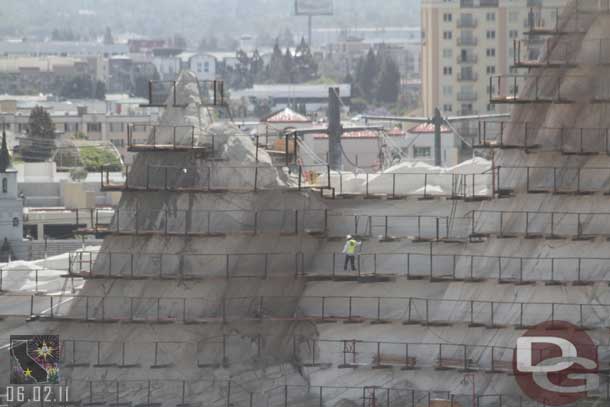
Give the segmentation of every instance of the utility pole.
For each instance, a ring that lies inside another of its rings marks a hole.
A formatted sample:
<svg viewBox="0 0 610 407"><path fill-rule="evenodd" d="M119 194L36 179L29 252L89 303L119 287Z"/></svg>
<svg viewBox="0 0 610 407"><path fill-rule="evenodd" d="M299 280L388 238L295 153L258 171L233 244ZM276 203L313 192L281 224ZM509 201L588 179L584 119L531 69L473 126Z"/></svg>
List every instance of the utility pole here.
<svg viewBox="0 0 610 407"><path fill-rule="evenodd" d="M341 123L340 110L340 89L331 87L329 91L328 120L328 131L327 131L329 142L329 155L328 162L331 170L340 171L342 167L341 137L343 130Z"/></svg>
<svg viewBox="0 0 610 407"><path fill-rule="evenodd" d="M445 122L445 121L441 114L439 109L435 108L433 116L431 122L434 126L434 145L435 157L434 155L435 162L435 166L441 167L442 163L442 154L441 156L442 143L441 134L442 126Z"/></svg>

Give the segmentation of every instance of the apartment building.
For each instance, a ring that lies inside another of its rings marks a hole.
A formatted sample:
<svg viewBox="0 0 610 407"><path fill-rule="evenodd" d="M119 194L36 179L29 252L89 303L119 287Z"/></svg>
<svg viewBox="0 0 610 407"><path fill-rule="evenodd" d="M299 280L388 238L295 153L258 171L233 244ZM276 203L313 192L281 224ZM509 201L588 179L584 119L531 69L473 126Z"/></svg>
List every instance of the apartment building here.
<svg viewBox="0 0 610 407"><path fill-rule="evenodd" d="M437 107L448 116L505 112L509 105L494 105L489 103L490 91L495 91L497 80L490 81L491 77L519 72L512 66L514 62L514 43L525 38L532 24L542 22L550 25L565 0L423 0L421 14L422 36L422 89L424 114L431 116ZM521 81L517 78L509 84L517 89Z"/></svg>
<svg viewBox="0 0 610 407"><path fill-rule="evenodd" d="M146 99L129 98L125 100L112 100L97 103L105 106L103 111L96 109L89 110L86 105L80 105L72 110L65 109L64 103L39 102L18 104L13 100L0 100L0 121L7 130L19 134L27 133L30 112L30 108L38 105L42 106L49 112L55 126L57 137L67 139L84 137L88 140L97 141L107 141L112 143L122 155L124 162L131 164L134 155L128 152L128 127L132 125L132 136L139 141L146 140L150 131L150 125L156 123L158 118L158 110L145 111L138 107L129 107L137 103L147 103ZM95 107L96 102L92 102L90 106Z"/></svg>

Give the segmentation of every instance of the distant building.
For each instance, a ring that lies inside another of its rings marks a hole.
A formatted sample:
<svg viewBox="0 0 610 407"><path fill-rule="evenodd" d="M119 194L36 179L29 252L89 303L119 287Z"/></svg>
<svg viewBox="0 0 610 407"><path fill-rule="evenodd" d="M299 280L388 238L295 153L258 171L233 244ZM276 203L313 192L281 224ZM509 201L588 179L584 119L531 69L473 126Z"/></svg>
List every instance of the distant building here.
<svg viewBox="0 0 610 407"><path fill-rule="evenodd" d="M204 81L215 80L217 75L216 68L216 58L209 54L203 53L185 52L177 55L181 62L181 69L185 69L190 70L195 73L200 81Z"/></svg>
<svg viewBox="0 0 610 407"><path fill-rule="evenodd" d="M349 106L351 99L351 84L325 85L289 84L278 84L276 85L254 85L253 88L231 91L231 97L236 100L244 98L250 102L257 100L270 100L273 107L279 109L299 105L305 105L308 112L316 111L320 109L325 109L328 105L328 97L329 87L339 87L341 100L345 107Z"/></svg>
<svg viewBox="0 0 610 407"><path fill-rule="evenodd" d="M508 74L511 70L514 49L513 44L515 40L524 38L529 26L530 10L544 2L537 0L460 0L448 1L424 0L421 7L422 39L422 90L424 115L432 116L436 107L448 115L470 115L504 111L506 107L489 104L490 76ZM553 21L553 13L557 13L555 7L563 5L566 0L545 0L543 9L549 21Z"/></svg>
<svg viewBox="0 0 610 407"><path fill-rule="evenodd" d="M13 168L8 150L5 130L2 133L2 144L0 150L0 262L6 262L11 258L15 258L15 252L19 250L23 240L23 211L22 200L18 197L17 178L17 171Z"/></svg>
<svg viewBox="0 0 610 407"><path fill-rule="evenodd" d="M346 157L342 161L344 170L353 170L360 168L370 170L376 170L380 169L382 157L381 155L383 142L378 132L368 130L355 132L344 133L341 138L341 144ZM328 136L325 134L307 134L305 137L305 142L320 159L328 162ZM389 136L397 147L402 148L406 146L405 137L401 134L390 134Z"/></svg>
<svg viewBox="0 0 610 407"><path fill-rule="evenodd" d="M153 49L153 57L152 61L156 68L161 80L175 80L180 72L182 64L182 60L179 55L182 53L182 50L174 48Z"/></svg>
<svg viewBox="0 0 610 407"><path fill-rule="evenodd" d="M421 38L421 31L420 27L367 27L344 29L346 28L334 28L314 28L312 33L313 37L313 43L319 46L323 46L353 39L358 39L365 43L370 44L384 43L386 44L397 43L420 42Z"/></svg>
<svg viewBox="0 0 610 407"><path fill-rule="evenodd" d="M71 138L84 136L89 140L109 141L117 148L126 163L130 164L134 155L127 152L127 130L129 125L133 125L133 136L137 139L144 139L148 136L150 128L146 125L155 124L157 120L157 114L154 110L149 112L138 106L148 102L144 99L126 98L122 100L113 98L105 102L91 102L92 107L99 107L89 112L88 105L54 103L44 101L24 102L18 102L14 100L0 100L0 122L5 123L7 129L17 134L26 134L28 125L30 110L37 105L44 107L50 114L55 125L56 133L59 138Z"/></svg>
<svg viewBox="0 0 610 407"><path fill-rule="evenodd" d="M434 166L435 149L434 142L434 125L422 123L407 130L404 140L408 147L402 150L408 159L415 161L421 161ZM453 131L443 125L441 128L441 158L443 167L448 167L457 165L460 161L460 153L462 149L462 142Z"/></svg>
<svg viewBox="0 0 610 407"><path fill-rule="evenodd" d="M152 54L154 49L164 48L167 44L166 40L162 39L130 39L127 44L130 54Z"/></svg>
<svg viewBox="0 0 610 407"><path fill-rule="evenodd" d="M36 41L0 41L0 56L31 56L35 57L42 56L81 57L101 56L106 58L117 55L125 55L129 53L129 48L127 44L106 44L99 42L59 41L48 41L44 42Z"/></svg>

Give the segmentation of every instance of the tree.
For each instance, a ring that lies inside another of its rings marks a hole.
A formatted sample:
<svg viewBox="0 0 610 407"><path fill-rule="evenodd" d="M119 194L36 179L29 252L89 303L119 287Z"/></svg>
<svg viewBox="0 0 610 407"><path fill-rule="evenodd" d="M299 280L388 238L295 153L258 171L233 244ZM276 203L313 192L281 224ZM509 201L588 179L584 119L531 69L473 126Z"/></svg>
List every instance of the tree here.
<svg viewBox="0 0 610 407"><path fill-rule="evenodd" d="M268 71L268 77L270 81L277 83L279 82L282 75L283 65L282 60L283 62L283 55L279 45L278 41L276 41L273 50L271 58L267 69Z"/></svg>
<svg viewBox="0 0 610 407"><path fill-rule="evenodd" d="M75 182L79 182L84 180L88 177L88 172L85 168L79 167L76 168L73 168L70 172L70 176L71 180Z"/></svg>
<svg viewBox="0 0 610 407"><path fill-rule="evenodd" d="M375 95L375 79L377 76L377 59L372 49L369 49L367 56L359 61L356 74L356 86L359 92L367 101L372 102Z"/></svg>
<svg viewBox="0 0 610 407"><path fill-rule="evenodd" d="M299 83L306 82L318 78L318 65L314 58L309 45L306 42L304 38L302 38L300 44L297 46L295 54L295 68L296 82Z"/></svg>
<svg viewBox="0 0 610 407"><path fill-rule="evenodd" d="M286 48L285 54L282 59L279 83L294 83L294 63L292 55L289 48Z"/></svg>
<svg viewBox="0 0 610 407"><path fill-rule="evenodd" d="M22 158L26 161L45 161L51 158L55 145L55 127L49 114L42 106L37 106L32 109L29 117L28 126L28 143L22 150Z"/></svg>
<svg viewBox="0 0 610 407"><path fill-rule="evenodd" d="M66 99L80 99L95 98L99 100L104 100L106 91L104 82L95 80L87 75L79 75L68 80L63 83L59 92L59 96Z"/></svg>
<svg viewBox="0 0 610 407"><path fill-rule="evenodd" d="M106 27L106 30L104 36L104 41L103 41L105 45L110 45L114 44L114 41L111 30L109 27Z"/></svg>
<svg viewBox="0 0 610 407"><path fill-rule="evenodd" d="M400 83L401 77L399 69L397 65L391 57L385 57L383 63L381 73L378 80L378 84L376 94L377 101L389 104L393 104L397 102L400 91Z"/></svg>

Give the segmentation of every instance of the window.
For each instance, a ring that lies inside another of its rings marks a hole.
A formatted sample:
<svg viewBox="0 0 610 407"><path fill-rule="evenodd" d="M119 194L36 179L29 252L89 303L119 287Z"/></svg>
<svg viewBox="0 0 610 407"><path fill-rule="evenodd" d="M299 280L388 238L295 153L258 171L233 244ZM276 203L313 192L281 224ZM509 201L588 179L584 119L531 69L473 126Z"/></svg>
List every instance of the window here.
<svg viewBox="0 0 610 407"><path fill-rule="evenodd" d="M513 22L513 23L518 21L519 17L519 12L517 11L510 11L509 14L509 22Z"/></svg>
<svg viewBox="0 0 610 407"><path fill-rule="evenodd" d="M122 139L112 139L111 142L114 146L119 147L124 147L124 140Z"/></svg>
<svg viewBox="0 0 610 407"><path fill-rule="evenodd" d="M486 69L486 73L489 74L495 74L495 66L487 66Z"/></svg>
<svg viewBox="0 0 610 407"><path fill-rule="evenodd" d="M431 157L431 148L429 147L414 147L414 158L423 157Z"/></svg>
<svg viewBox="0 0 610 407"><path fill-rule="evenodd" d="M109 128L110 132L117 133L125 132L124 131L124 123L109 123Z"/></svg>
<svg viewBox="0 0 610 407"><path fill-rule="evenodd" d="M452 94L452 86L444 85L442 88L442 92L443 96L451 96Z"/></svg>
<svg viewBox="0 0 610 407"><path fill-rule="evenodd" d="M486 49L486 56L489 57L495 57L495 48L490 48Z"/></svg>
<svg viewBox="0 0 610 407"><path fill-rule="evenodd" d="M452 20L452 14L450 13L444 13L443 16L443 21L446 22L451 22Z"/></svg>
<svg viewBox="0 0 610 407"><path fill-rule="evenodd" d="M101 123L87 123L87 132L101 132Z"/></svg>
<svg viewBox="0 0 610 407"><path fill-rule="evenodd" d="M488 30L486 33L486 38L489 39L495 39L495 30Z"/></svg>
<svg viewBox="0 0 610 407"><path fill-rule="evenodd" d="M209 62L205 62L204 65L204 72L207 73L209 72L210 66Z"/></svg>
<svg viewBox="0 0 610 407"><path fill-rule="evenodd" d="M450 49L443 49L442 54L443 58L451 58L452 56L452 49L448 48Z"/></svg>
<svg viewBox="0 0 610 407"><path fill-rule="evenodd" d="M452 32L450 31L444 31L443 34L443 39L452 39Z"/></svg>
<svg viewBox="0 0 610 407"><path fill-rule="evenodd" d="M450 104L444 104L443 107L443 111L446 112L451 112L452 110L452 105Z"/></svg>
<svg viewBox="0 0 610 407"><path fill-rule="evenodd" d="M3 178L2 183L2 191L3 193L7 193L8 191L8 182L7 178Z"/></svg>
<svg viewBox="0 0 610 407"><path fill-rule="evenodd" d="M496 17L495 12L487 12L486 15L486 20L489 21L495 21Z"/></svg>
<svg viewBox="0 0 610 407"><path fill-rule="evenodd" d="M445 66L444 68L443 66L443 74L446 75L452 75L452 67L448 66L450 67Z"/></svg>
<svg viewBox="0 0 610 407"><path fill-rule="evenodd" d="M490 112L494 112L495 110L495 105L493 104L488 104L487 107L487 111Z"/></svg>

